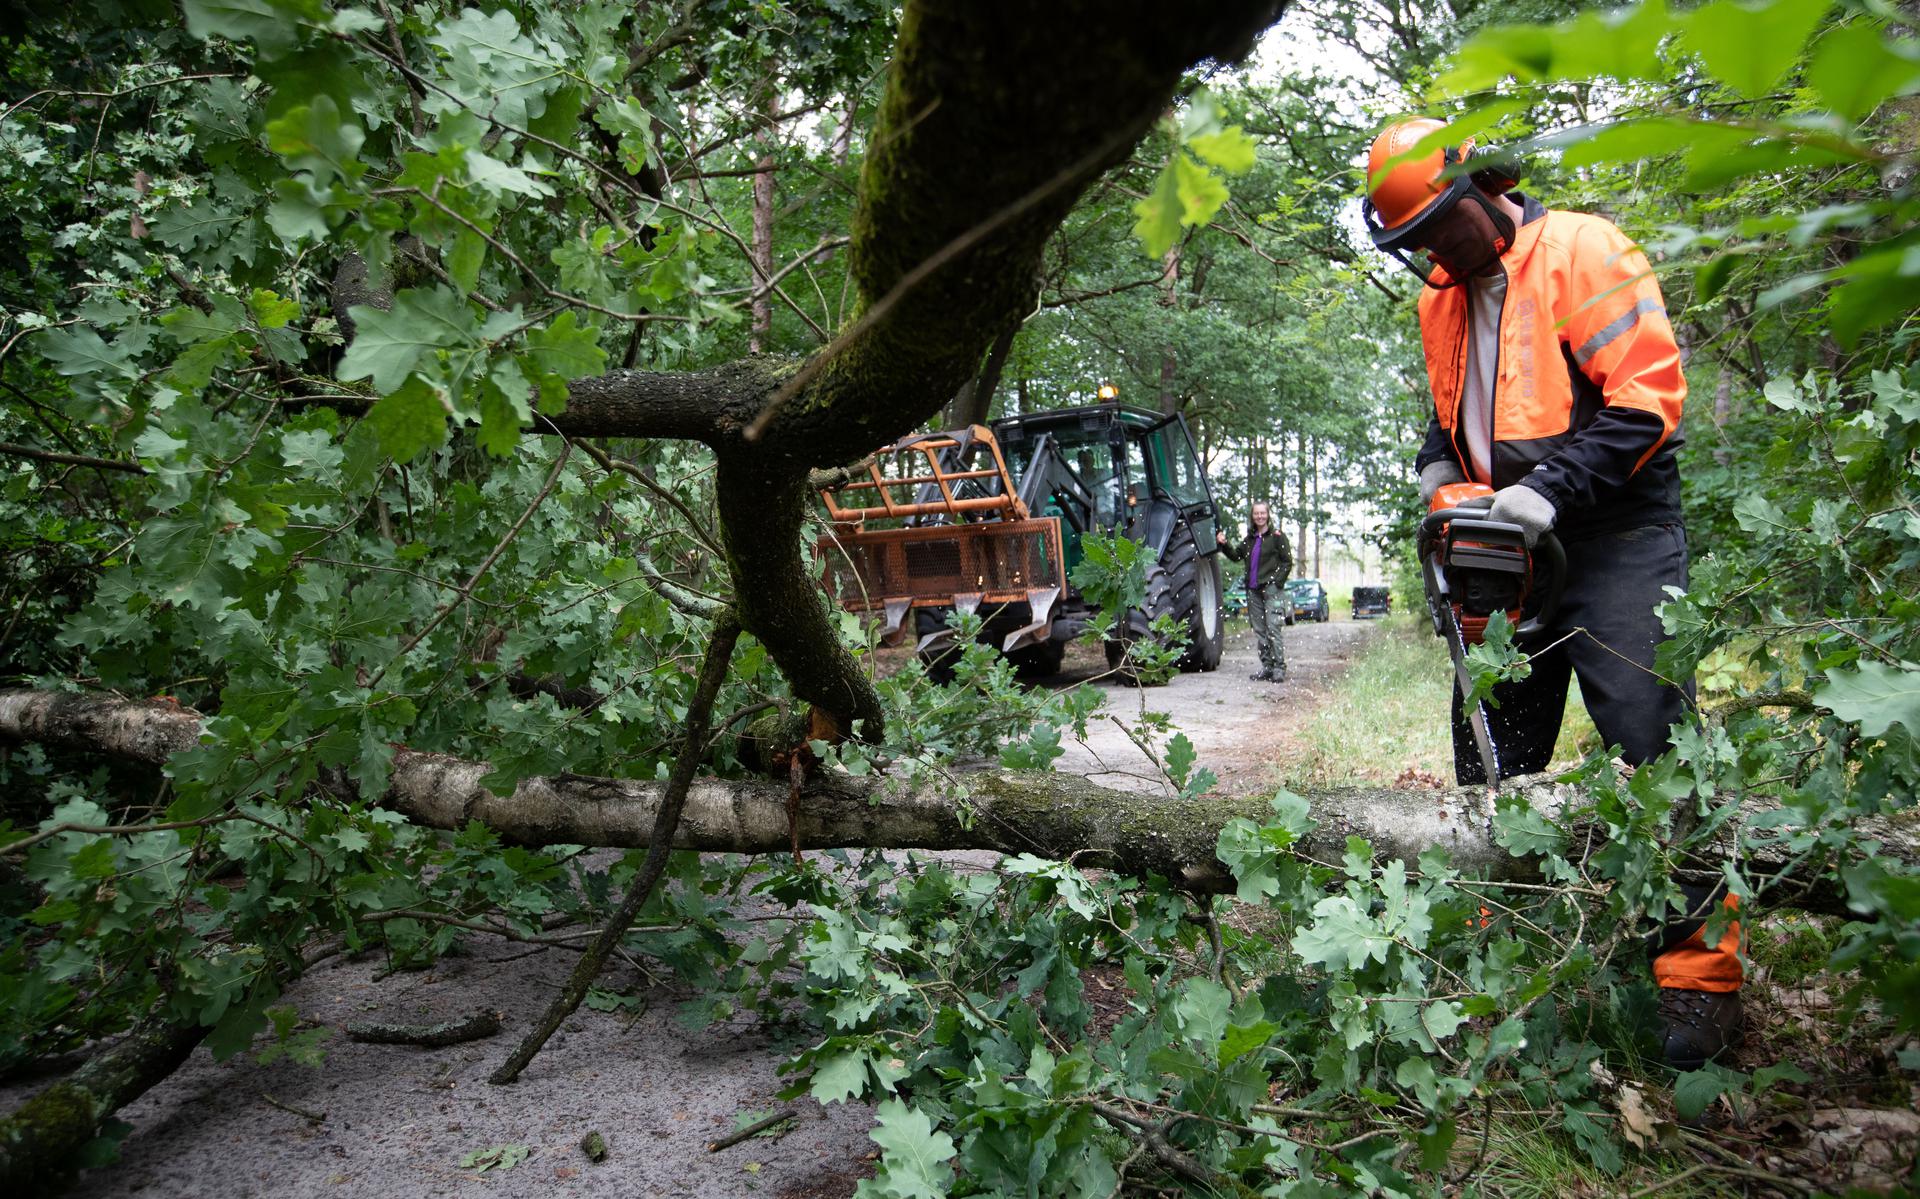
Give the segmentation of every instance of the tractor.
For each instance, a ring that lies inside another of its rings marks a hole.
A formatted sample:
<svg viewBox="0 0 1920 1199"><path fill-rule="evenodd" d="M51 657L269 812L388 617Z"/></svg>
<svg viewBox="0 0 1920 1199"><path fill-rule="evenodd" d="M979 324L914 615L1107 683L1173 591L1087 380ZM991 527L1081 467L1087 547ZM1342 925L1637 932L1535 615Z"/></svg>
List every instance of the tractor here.
<svg viewBox="0 0 1920 1199"><path fill-rule="evenodd" d="M1105 648L1108 661L1129 683L1142 681L1127 667L1127 645L1148 635L1153 618L1170 615L1187 630L1182 670L1216 670L1223 650L1222 579L1214 533L1221 519L1183 419L1113 402L1005 418L962 430L910 436L875 455L822 495L833 525L818 543L829 590L848 611L883 614L882 641L897 645L911 632L930 677L947 682L961 651L947 617L956 609L983 618L981 637L1008 658L1022 678L1059 673L1067 643L1087 629L1096 612L1070 581L1088 533L1122 534L1150 550L1145 603L1120 617Z"/></svg>

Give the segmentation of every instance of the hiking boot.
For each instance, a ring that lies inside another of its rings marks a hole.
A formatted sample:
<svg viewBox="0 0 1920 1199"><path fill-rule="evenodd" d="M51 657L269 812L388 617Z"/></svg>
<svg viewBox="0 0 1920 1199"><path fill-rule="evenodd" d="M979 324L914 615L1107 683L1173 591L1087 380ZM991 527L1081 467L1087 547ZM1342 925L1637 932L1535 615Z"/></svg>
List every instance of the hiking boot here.
<svg viewBox="0 0 1920 1199"><path fill-rule="evenodd" d="M1264 668L1255 672L1249 676L1250 680L1255 681L1271 681L1272 675L1268 669Z"/></svg>
<svg viewBox="0 0 1920 1199"><path fill-rule="evenodd" d="M1677 1071L1695 1071L1739 1042L1743 1034L1743 1011L1739 992L1713 992L1676 988L1660 988L1658 1014L1663 1040L1663 1057L1667 1065Z"/></svg>
<svg viewBox="0 0 1920 1199"><path fill-rule="evenodd" d="M1271 670L1268 675L1270 681L1277 683L1285 683L1287 676L1286 668L1282 666Z"/></svg>

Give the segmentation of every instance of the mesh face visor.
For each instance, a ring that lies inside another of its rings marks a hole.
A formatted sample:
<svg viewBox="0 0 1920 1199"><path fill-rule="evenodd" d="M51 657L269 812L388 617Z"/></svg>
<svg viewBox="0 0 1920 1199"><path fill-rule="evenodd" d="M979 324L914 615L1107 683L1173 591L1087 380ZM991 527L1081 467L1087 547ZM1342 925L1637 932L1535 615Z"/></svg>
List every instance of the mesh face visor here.
<svg viewBox="0 0 1920 1199"><path fill-rule="evenodd" d="M1514 243L1517 231L1512 220L1493 203L1493 199L1515 187L1514 171L1505 163L1497 163L1468 172L1463 170L1452 178L1447 188L1405 222L1391 228L1384 226L1370 197L1363 200L1363 218L1374 246L1395 258L1427 286L1441 291L1459 285L1464 279L1489 266ZM1469 197L1481 205L1494 228L1498 239L1487 261L1443 282L1435 282L1436 266L1429 260L1415 259L1407 251L1421 249L1431 231L1443 223L1462 199ZM1450 168L1456 161L1451 149L1446 152Z"/></svg>
<svg viewBox="0 0 1920 1199"><path fill-rule="evenodd" d="M1363 219L1374 247L1392 256L1429 286L1452 286L1452 283L1436 285L1431 280L1436 267L1430 262L1417 261L1406 251L1420 248L1429 232L1443 221L1459 201L1474 186L1469 175L1461 174L1451 180L1446 190L1401 224L1389 228L1382 224L1378 210L1370 197L1363 200ZM1453 153L1448 150L1449 161Z"/></svg>

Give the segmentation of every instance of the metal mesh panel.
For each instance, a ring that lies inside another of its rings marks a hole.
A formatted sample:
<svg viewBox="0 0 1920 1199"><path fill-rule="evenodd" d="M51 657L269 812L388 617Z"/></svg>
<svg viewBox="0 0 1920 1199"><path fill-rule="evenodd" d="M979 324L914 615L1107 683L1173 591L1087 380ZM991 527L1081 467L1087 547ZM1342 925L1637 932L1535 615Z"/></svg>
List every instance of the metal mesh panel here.
<svg viewBox="0 0 1920 1199"><path fill-rule="evenodd" d="M842 533L838 538L823 538L819 545L830 588L844 606L856 609L879 607L887 598L911 598L917 604L949 604L956 595L979 593L990 603L1024 599L1028 590L1061 586L1059 528L1056 519L997 521L976 524Z"/></svg>
<svg viewBox="0 0 1920 1199"><path fill-rule="evenodd" d="M907 543L902 546L905 570L908 578L931 578L937 576L957 576L961 573L963 557L958 537L939 537L920 542Z"/></svg>

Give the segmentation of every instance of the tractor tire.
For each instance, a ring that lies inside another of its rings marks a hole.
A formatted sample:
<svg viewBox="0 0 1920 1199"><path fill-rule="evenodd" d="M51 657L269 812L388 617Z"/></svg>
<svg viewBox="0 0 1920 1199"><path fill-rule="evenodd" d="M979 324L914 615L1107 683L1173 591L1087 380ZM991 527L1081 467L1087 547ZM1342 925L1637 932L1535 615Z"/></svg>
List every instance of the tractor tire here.
<svg viewBox="0 0 1920 1199"><path fill-rule="evenodd" d="M1218 556L1201 555L1190 525L1175 529L1169 541L1163 561L1172 593L1172 615L1186 627L1189 647L1179 663L1182 672L1211 671L1218 668L1223 653L1224 635L1221 605L1222 589Z"/></svg>
<svg viewBox="0 0 1920 1199"><path fill-rule="evenodd" d="M1175 615L1171 582L1167 570L1159 563L1152 563L1147 566L1146 585L1146 603L1137 611L1146 617L1148 624L1161 615L1171 616ZM1156 685L1144 679L1126 663L1126 652L1130 644L1139 638L1123 619L1119 629L1121 637L1105 642L1105 653L1109 668L1115 671L1118 680L1132 686Z"/></svg>

